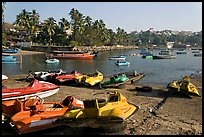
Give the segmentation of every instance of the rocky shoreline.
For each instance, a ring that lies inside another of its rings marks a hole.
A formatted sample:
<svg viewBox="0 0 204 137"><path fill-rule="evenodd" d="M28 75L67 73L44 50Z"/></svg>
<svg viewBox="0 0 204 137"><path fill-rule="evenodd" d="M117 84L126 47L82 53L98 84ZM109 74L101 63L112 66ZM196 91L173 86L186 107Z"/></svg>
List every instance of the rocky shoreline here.
<svg viewBox="0 0 204 137"><path fill-rule="evenodd" d="M136 83L132 84L128 84L121 89L109 89L112 90L116 90L120 92L125 95L129 102L134 104L140 106L140 108L127 122L127 128L123 131L115 133L107 134L110 135L202 135L202 73L191 76L191 82L198 87L199 92L201 97L194 96L190 99L174 95L168 97L167 98L165 94L167 90L166 86L158 85L147 85L152 87L152 92L142 92L136 91L136 86L142 86ZM54 95L43 99L46 101L61 101L65 96L70 95L74 96L78 99L82 100L87 99L92 99L95 92L104 92L104 89L96 88L79 87L66 85L60 85L60 91ZM31 135L37 135L41 134L46 135L80 135L87 134L87 135L100 134L95 130L91 129L91 130L79 128L74 129L67 127L62 127L58 128L54 128L34 133L31 133ZM24 87L28 85L28 82L23 81L19 81L19 79L26 78L27 74L21 74L12 76L6 81L4 85L8 87ZM11 135L17 134L13 130L5 125L3 125L2 132L3 135ZM152 113L154 108L158 108Z"/></svg>

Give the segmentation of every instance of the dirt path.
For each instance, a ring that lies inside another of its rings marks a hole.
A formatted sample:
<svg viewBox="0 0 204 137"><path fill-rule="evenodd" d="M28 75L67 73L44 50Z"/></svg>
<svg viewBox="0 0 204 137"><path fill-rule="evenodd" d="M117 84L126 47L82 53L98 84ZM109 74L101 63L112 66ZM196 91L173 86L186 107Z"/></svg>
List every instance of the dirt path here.
<svg viewBox="0 0 204 137"><path fill-rule="evenodd" d="M140 92L135 90L135 86L139 86L136 84L131 84L127 85L122 89L114 89L120 91L124 95L125 95L128 101L141 107L127 122L128 123L127 128L123 131L115 133L109 135L202 135L202 76L191 77L191 82L199 88L199 92L201 95L201 97L192 96L192 99L185 98L174 95L166 97L167 88L163 86L159 85L151 84L147 86L152 86L153 90L152 92ZM64 97L68 95L72 95L81 100L88 99L92 98L93 93L98 92L104 92L104 90L97 88L90 88L70 86L60 86L59 92L52 96L45 98L45 101L61 101ZM100 134L95 130L84 128L75 128L77 129L70 128L61 127L57 128L54 128L31 134L47 134L51 135L56 134L76 135L85 134ZM9 79L4 85L8 87L23 87L28 85L28 82L17 81L16 79L24 78L28 75L24 74L21 75L9 77ZM3 134L17 134L12 130L10 129L3 125ZM150 112L156 108L153 113Z"/></svg>

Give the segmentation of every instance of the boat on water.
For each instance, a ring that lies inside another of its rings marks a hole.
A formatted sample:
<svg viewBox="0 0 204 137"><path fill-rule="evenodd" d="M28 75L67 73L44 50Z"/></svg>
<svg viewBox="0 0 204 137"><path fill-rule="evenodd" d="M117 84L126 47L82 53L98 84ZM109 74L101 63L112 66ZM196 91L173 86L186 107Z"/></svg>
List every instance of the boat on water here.
<svg viewBox="0 0 204 137"><path fill-rule="evenodd" d="M126 60L127 56L125 55L126 56L122 55L121 55L119 56L111 56L110 55L109 60Z"/></svg>
<svg viewBox="0 0 204 137"><path fill-rule="evenodd" d="M119 61L115 62L116 65L121 66L126 66L130 65L130 62L126 61L121 61L117 60Z"/></svg>
<svg viewBox="0 0 204 137"><path fill-rule="evenodd" d="M7 49L2 49L2 53L16 53L20 50L16 49L9 48Z"/></svg>
<svg viewBox="0 0 204 137"><path fill-rule="evenodd" d="M30 97L39 96L40 98L44 98L52 95L58 92L59 88L60 88L59 86L48 82L42 81L41 81L34 79L27 87L19 88L3 88L2 91L2 101L5 100L10 100L18 98L19 99L24 99Z"/></svg>
<svg viewBox="0 0 204 137"><path fill-rule="evenodd" d="M59 63L59 60L54 58L53 59L49 59L45 60L46 63L51 64L55 63Z"/></svg>
<svg viewBox="0 0 204 137"><path fill-rule="evenodd" d="M174 55L173 54L170 50L160 50L159 55L153 55L153 59L174 59L177 57Z"/></svg>
<svg viewBox="0 0 204 137"><path fill-rule="evenodd" d="M201 51L197 53L192 54L196 57L202 57L202 51Z"/></svg>
<svg viewBox="0 0 204 137"><path fill-rule="evenodd" d="M3 83L9 78L7 76L2 74L2 83Z"/></svg>
<svg viewBox="0 0 204 137"><path fill-rule="evenodd" d="M179 50L175 53L178 54L187 54L187 51L185 50Z"/></svg>
<svg viewBox="0 0 204 137"><path fill-rule="evenodd" d="M95 59L93 58L97 55L94 53L85 52L81 52L65 51L55 51L53 52L49 55L47 56L51 58L64 59L79 60L90 60Z"/></svg>
<svg viewBox="0 0 204 137"><path fill-rule="evenodd" d="M60 102L46 102L41 98L38 97L34 98L30 98L23 100L19 100L19 99L3 101L2 104L2 114L4 114L4 116L9 118L10 120L8 121L12 128L16 130L18 134L22 134L29 133L37 131L54 127L58 126L52 122L56 121L60 116L63 116L67 111L80 108L84 108L84 106L83 101L79 100L72 96L67 96Z"/></svg>
<svg viewBox="0 0 204 137"><path fill-rule="evenodd" d="M152 56L154 54L152 52L147 49L141 49L139 54L143 56Z"/></svg>
<svg viewBox="0 0 204 137"><path fill-rule="evenodd" d="M16 61L16 57L12 56L2 56L2 62L9 62Z"/></svg>

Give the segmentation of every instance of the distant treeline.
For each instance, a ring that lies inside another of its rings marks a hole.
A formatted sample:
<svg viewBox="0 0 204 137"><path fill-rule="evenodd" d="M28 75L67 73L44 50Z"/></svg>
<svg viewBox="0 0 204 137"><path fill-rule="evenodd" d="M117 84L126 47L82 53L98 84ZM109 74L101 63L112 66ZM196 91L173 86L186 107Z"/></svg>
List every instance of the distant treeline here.
<svg viewBox="0 0 204 137"><path fill-rule="evenodd" d="M188 31L177 32L169 30L157 31L150 30L137 32L137 31L132 32L128 33L123 29L119 27L114 31L107 28L103 20L95 20L94 22L90 16L85 16L77 10L73 8L68 14L70 17L70 19L61 18L58 24L52 16L48 18L42 22L39 21L40 17L39 13L35 10L29 12L24 9L16 16L16 20L12 25L7 23L3 22L2 40L2 45L6 45L6 41L24 42L37 43L45 45L66 46L102 46L125 45L123 46L134 45L138 46L145 45L165 45L169 42L173 42L177 43L188 44L194 46L202 46L202 31L198 32L186 32ZM2 16L3 19L3 13Z"/></svg>

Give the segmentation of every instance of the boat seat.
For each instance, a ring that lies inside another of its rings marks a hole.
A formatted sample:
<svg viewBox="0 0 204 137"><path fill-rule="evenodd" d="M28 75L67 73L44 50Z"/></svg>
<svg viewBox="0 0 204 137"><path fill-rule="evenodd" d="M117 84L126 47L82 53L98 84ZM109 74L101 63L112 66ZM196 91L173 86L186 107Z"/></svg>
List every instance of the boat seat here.
<svg viewBox="0 0 204 137"><path fill-rule="evenodd" d="M110 97L108 102L117 102L118 100L118 96L114 95Z"/></svg>
<svg viewBox="0 0 204 137"><path fill-rule="evenodd" d="M73 100L73 97L71 96L66 97L62 102L62 105L68 107L70 106Z"/></svg>
<svg viewBox="0 0 204 137"><path fill-rule="evenodd" d="M16 113L17 113L21 111L23 111L23 103L18 99L16 99L14 103Z"/></svg>
<svg viewBox="0 0 204 137"><path fill-rule="evenodd" d="M23 107L23 108L26 112L26 110L34 110L35 112L44 111L45 109L45 108L41 102L37 99L28 99L24 102Z"/></svg>

